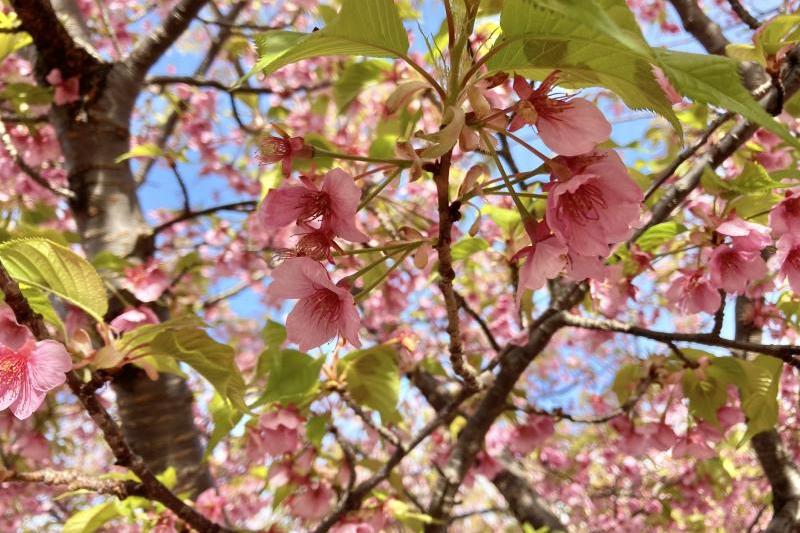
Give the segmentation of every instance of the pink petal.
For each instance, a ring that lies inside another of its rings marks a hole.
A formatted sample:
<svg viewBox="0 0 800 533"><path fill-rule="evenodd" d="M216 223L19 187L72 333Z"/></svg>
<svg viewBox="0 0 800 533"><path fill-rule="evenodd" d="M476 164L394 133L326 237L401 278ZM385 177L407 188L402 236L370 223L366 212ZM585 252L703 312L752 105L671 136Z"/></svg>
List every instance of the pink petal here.
<svg viewBox="0 0 800 533"><path fill-rule="evenodd" d="M296 299L308 297L321 288L326 288L337 292L341 290L333 284L325 268L319 263L307 257L289 258L272 272L272 282L268 288L268 293L274 298Z"/></svg>
<svg viewBox="0 0 800 533"><path fill-rule="evenodd" d="M282 227L295 222L302 214L304 210L304 202L309 191L306 187L300 186L288 186L275 189L269 191L260 208L258 214L258 219L264 227L269 229Z"/></svg>
<svg viewBox="0 0 800 533"><path fill-rule="evenodd" d="M16 418L22 420L28 418L40 407L46 395L44 391L35 390L26 380L23 380L19 389L19 394L9 408Z"/></svg>
<svg viewBox="0 0 800 533"><path fill-rule="evenodd" d="M28 328L18 324L14 313L6 304L0 304L0 345L5 346L15 351L19 351L28 341L34 340L33 336Z"/></svg>
<svg viewBox="0 0 800 533"><path fill-rule="evenodd" d="M59 342L51 340L37 342L28 361L28 379L33 389L46 392L64 383L66 379L65 373L72 369L72 361L64 346Z"/></svg>
<svg viewBox="0 0 800 533"><path fill-rule="evenodd" d="M323 344L336 337L338 331L338 323L331 321L319 312L314 302L307 298L299 301L295 307L289 314L286 321L287 339L291 342L298 344L301 351L307 351Z"/></svg>
<svg viewBox="0 0 800 533"><path fill-rule="evenodd" d="M590 152L599 144L608 140L611 133L611 125L602 113L593 103L581 98L574 98L568 102L567 106L555 112L540 113L536 125L540 136L545 145L558 154L569 156L576 156Z"/></svg>
<svg viewBox="0 0 800 533"><path fill-rule="evenodd" d="M356 186L352 177L341 169L333 169L327 173L323 181L322 190L328 193L331 203L332 214L328 222L331 229L339 236L351 242L361 242L369 240L368 236L359 230L356 224L356 212L361 196L361 190Z"/></svg>

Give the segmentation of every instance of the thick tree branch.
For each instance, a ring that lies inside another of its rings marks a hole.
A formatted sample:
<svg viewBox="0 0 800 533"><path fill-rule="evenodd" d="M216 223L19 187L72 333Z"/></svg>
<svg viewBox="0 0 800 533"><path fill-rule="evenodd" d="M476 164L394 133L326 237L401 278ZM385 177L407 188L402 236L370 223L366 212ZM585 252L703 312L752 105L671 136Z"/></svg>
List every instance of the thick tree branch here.
<svg viewBox="0 0 800 533"><path fill-rule="evenodd" d="M147 497L147 493L141 483L132 480L104 479L93 477L77 471L46 469L28 472L4 471L0 468L0 482L31 483L62 487L68 491L83 490L115 496L121 500L131 496Z"/></svg>
<svg viewBox="0 0 800 533"><path fill-rule="evenodd" d="M721 27L707 15L695 0L669 0L677 12L681 20L685 30L695 37L703 46L709 52L716 55L725 55L725 49L729 41L725 36Z"/></svg>
<svg viewBox="0 0 800 533"><path fill-rule="evenodd" d="M739 18L753 30L757 30L761 24L747 9L741 2L740 0L727 0L733 10Z"/></svg>
<svg viewBox="0 0 800 533"><path fill-rule="evenodd" d="M126 61L131 67L139 79L143 79L146 73L166 51L183 33L209 0L181 0L170 12L164 20L159 28L142 39L136 46Z"/></svg>

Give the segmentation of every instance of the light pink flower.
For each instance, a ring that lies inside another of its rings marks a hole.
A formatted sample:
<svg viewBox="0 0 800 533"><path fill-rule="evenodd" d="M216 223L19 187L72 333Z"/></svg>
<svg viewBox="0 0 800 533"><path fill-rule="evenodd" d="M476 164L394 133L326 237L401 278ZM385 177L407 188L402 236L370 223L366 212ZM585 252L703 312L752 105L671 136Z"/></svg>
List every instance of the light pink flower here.
<svg viewBox="0 0 800 533"><path fill-rule="evenodd" d="M550 98L550 93L557 81L559 71L553 71L534 91L523 77L515 76L513 86L520 100L516 107L516 112L508 127L509 131L514 131L526 124L535 125L541 139L548 148L561 155L574 156L590 152L599 144L608 140L611 133L611 125L597 107L592 103L582 98L566 97Z"/></svg>
<svg viewBox="0 0 800 533"><path fill-rule="evenodd" d="M759 280L767 274L767 267L759 252L743 251L724 244L715 248L712 253L709 264L712 285L729 293L738 294L744 293L749 282Z"/></svg>
<svg viewBox="0 0 800 533"><path fill-rule="evenodd" d="M52 69L45 79L50 85L54 87L54 93L53 102L59 106L71 103L80 99L80 94L79 77L71 77L64 80L59 69Z"/></svg>
<svg viewBox="0 0 800 533"><path fill-rule="evenodd" d="M786 233L791 233L796 234L800 233L800 195L796 192L787 192L786 197L771 210L769 218L769 223L776 235L780 236Z"/></svg>
<svg viewBox="0 0 800 533"><path fill-rule="evenodd" d="M292 495L287 502L290 513L295 517L311 521L318 520L325 516L330 509L333 492L326 482L318 482L316 483L307 485L299 489L299 492Z"/></svg>
<svg viewBox="0 0 800 533"><path fill-rule="evenodd" d="M773 260L779 271L779 277L787 280L793 292L800 295L800 235L787 233L780 238L777 243L777 250Z"/></svg>
<svg viewBox="0 0 800 533"><path fill-rule="evenodd" d="M284 186L269 191L259 211L259 218L265 228L279 228L295 222L308 223L320 219L323 228L327 228L339 237L352 242L362 242L368 240L368 236L359 230L356 224L356 212L361 194L352 177L341 169L333 169L326 174L321 189L305 177L302 186Z"/></svg>
<svg viewBox="0 0 800 533"><path fill-rule="evenodd" d="M588 256L606 256L609 251L609 245L623 241L631 235L634 224L638 221L643 197L642 191L630 178L624 165L616 152L609 150L597 150L582 157L559 157L554 161L558 169L554 174L555 183L548 191L546 221L557 237L577 254Z"/></svg>
<svg viewBox="0 0 800 533"><path fill-rule="evenodd" d="M785 149L761 152L757 153L753 156L754 160L760 164L769 172L773 172L787 169L791 164L793 160L791 153L791 149L785 147Z"/></svg>
<svg viewBox="0 0 800 533"><path fill-rule="evenodd" d="M718 225L716 230L719 234L730 236L734 247L739 250L752 251L761 251L772 242L769 232L769 228L762 225L746 221L738 217L732 217Z"/></svg>
<svg viewBox="0 0 800 533"><path fill-rule="evenodd" d="M305 144L303 137L266 137L261 140L259 151L257 157L259 164L270 164L281 162L283 174L288 177L291 173L292 167L292 162L294 158L310 158L313 153L313 149Z"/></svg>
<svg viewBox="0 0 800 533"><path fill-rule="evenodd" d="M142 302L152 302L158 299L170 285L170 280L166 273L163 272L155 261L152 260L143 265L138 265L124 269L124 277L120 283L122 287L130 291L136 298Z"/></svg>
<svg viewBox="0 0 800 533"><path fill-rule="evenodd" d="M548 416L530 415L525 424L514 427L514 432L510 440L509 449L515 453L526 455L546 441L555 431L555 427L552 419Z"/></svg>
<svg viewBox="0 0 800 533"><path fill-rule="evenodd" d="M717 418L723 430L727 430L734 425L745 422L745 418L743 413L740 408L729 406L723 406L717 410Z"/></svg>
<svg viewBox="0 0 800 533"><path fill-rule="evenodd" d="M72 361L63 345L53 340L36 341L28 329L17 323L11 310L3 304L0 308L0 410L8 409L19 419L26 419L42 404L47 392L64 383L66 379L65 373L72 369Z"/></svg>
<svg viewBox="0 0 800 533"><path fill-rule="evenodd" d="M707 440L701 431L691 430L683 437L679 438L672 452L674 458L683 458L690 457L701 460L716 457L716 452L709 444Z"/></svg>
<svg viewBox="0 0 800 533"><path fill-rule="evenodd" d="M160 321L153 311L148 306L140 306L140 307L127 310L116 317L109 323L117 332L121 333L129 331L146 324L158 324Z"/></svg>
<svg viewBox="0 0 800 533"><path fill-rule="evenodd" d="M557 277L567 264L567 247L551 234L545 222L526 224L526 229L531 239L532 244L518 251L512 260L522 258L526 259L519 272L519 284L516 297L518 307L526 288L535 291L544 286L547 280Z"/></svg>
<svg viewBox="0 0 800 533"><path fill-rule="evenodd" d="M249 455L254 458L266 453L272 456L278 456L296 451L300 445L300 432L303 428L304 420L294 409L281 407L263 414L259 419L258 425L248 430L248 447Z"/></svg>
<svg viewBox="0 0 800 533"><path fill-rule="evenodd" d="M674 281L666 293L666 297L673 306L683 313L692 314L703 312L714 314L721 304L721 297L718 291L712 285L702 270L684 270L680 276Z"/></svg>
<svg viewBox="0 0 800 533"><path fill-rule="evenodd" d="M353 296L348 289L334 285L329 275L321 264L306 257L289 258L273 271L273 280L268 289L269 294L274 298L299 299L298 303L286 319L287 340L297 343L302 351L319 346L338 335L357 347L361 345L358 336L360 321Z"/></svg>
<svg viewBox="0 0 800 533"><path fill-rule="evenodd" d="M592 280L591 285L592 294L597 298L600 311L607 317L612 318L622 311L626 303L629 298L635 300L636 294L636 288L631 282L630 278L624 274L622 264L607 266L605 278L601 280Z"/></svg>

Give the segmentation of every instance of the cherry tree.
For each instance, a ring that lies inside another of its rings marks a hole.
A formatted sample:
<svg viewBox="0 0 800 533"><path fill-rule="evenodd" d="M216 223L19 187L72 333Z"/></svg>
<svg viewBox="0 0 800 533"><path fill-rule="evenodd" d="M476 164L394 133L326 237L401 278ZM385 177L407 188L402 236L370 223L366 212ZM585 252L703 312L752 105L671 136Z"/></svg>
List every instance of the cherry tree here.
<svg viewBox="0 0 800 533"><path fill-rule="evenodd" d="M800 139L800 17L795 0L274 0L180 0L174 1L10 0L0 14L0 209L0 487L0 530L109 531L485 531L797 531L800 527L800 418L796 415L800 362Z"/></svg>

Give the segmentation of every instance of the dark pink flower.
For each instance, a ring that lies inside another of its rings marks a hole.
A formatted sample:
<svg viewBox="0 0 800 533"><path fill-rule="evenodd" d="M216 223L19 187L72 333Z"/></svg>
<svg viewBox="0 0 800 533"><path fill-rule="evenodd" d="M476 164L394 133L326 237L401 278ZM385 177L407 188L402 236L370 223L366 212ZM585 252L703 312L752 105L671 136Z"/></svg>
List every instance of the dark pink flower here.
<svg viewBox="0 0 800 533"><path fill-rule="evenodd" d="M0 308L0 410L8 409L19 419L26 419L42 404L47 392L64 383L66 379L65 373L72 369L72 361L63 345L53 340L36 341L28 329L17 323L11 310L3 304Z"/></svg>
<svg viewBox="0 0 800 533"><path fill-rule="evenodd" d="M779 277L787 279L790 287L795 294L800 294L800 235L786 233L777 241L777 251L773 260L779 269Z"/></svg>
<svg viewBox="0 0 800 533"><path fill-rule="evenodd" d="M333 496L333 492L326 482L317 482L302 487L294 494L289 499L287 503L290 513L295 517L311 521L318 520L325 516L330 509Z"/></svg>
<svg viewBox="0 0 800 533"><path fill-rule="evenodd" d="M713 315L721 304L721 297L718 290L714 288L702 270L685 270L672 284L667 291L666 296L670 303L681 312L687 314L694 314L702 311Z"/></svg>
<svg viewBox="0 0 800 533"><path fill-rule="evenodd" d="M257 425L248 431L248 441L249 455L254 458L265 453L272 456L278 456L296 451L300 445L300 432L303 428L304 420L294 409L280 407L261 416Z"/></svg>
<svg viewBox="0 0 800 533"><path fill-rule="evenodd" d="M71 77L64 80L59 69L52 69L45 79L50 85L54 87L54 93L53 102L59 106L71 103L80 99L79 77Z"/></svg>
<svg viewBox="0 0 800 533"><path fill-rule="evenodd" d="M291 173L292 167L292 162L294 158L310 158L313 153L312 147L305 145L303 137L266 137L261 140L259 152L257 158L260 164L270 164L281 162L283 174L288 177Z"/></svg>
<svg viewBox="0 0 800 533"><path fill-rule="evenodd" d="M158 299L170 285L170 280L166 273L163 272L155 261L152 260L143 265L138 265L124 269L124 278L121 280L120 285L131 292L136 298L142 302L152 302Z"/></svg>
<svg viewBox="0 0 800 533"><path fill-rule="evenodd" d="M763 278L767 273L767 267L759 252L743 251L724 244L715 248L711 255L709 266L712 284L717 288L722 289L726 292L734 294L741 294L745 292L748 283Z"/></svg>
<svg viewBox="0 0 800 533"><path fill-rule="evenodd" d="M516 253L512 260L523 258L526 259L519 272L519 284L516 297L518 306L526 289L535 291L544 286L547 280L557 277L567 264L567 247L551 234L545 222L526 224L526 229L533 244L522 249Z"/></svg>
<svg viewBox="0 0 800 533"><path fill-rule="evenodd" d="M527 80L520 76L515 76L513 86L521 101L516 106L516 112L508 127L509 131L514 131L526 124L535 125L541 139L548 148L561 155L574 156L590 152L599 144L608 140L611 133L611 125L597 107L589 101L582 98L566 97L554 98L549 95L557 80L559 71L554 71L533 91Z"/></svg>
<svg viewBox="0 0 800 533"><path fill-rule="evenodd" d="M780 236L787 233L800 234L800 194L793 192L787 192L786 197L771 210L769 218L769 223L776 235Z"/></svg>
<svg viewBox="0 0 800 533"><path fill-rule="evenodd" d="M285 186L269 191L259 211L259 216L264 228L278 228L297 222L306 224L321 219L321 227L346 240L353 242L362 242L368 240L367 236L359 230L356 224L356 213L361 194L352 177L341 169L333 169L326 174L321 189L305 178L302 186Z"/></svg>
<svg viewBox="0 0 800 533"><path fill-rule="evenodd" d="M307 257L298 257L288 259L273 271L273 280L267 291L273 298L300 299L287 318L286 325L288 341L297 343L302 351L319 346L338 335L357 347L361 347L358 335L360 321L353 297L349 290L334 284L325 268L319 263Z"/></svg>
<svg viewBox="0 0 800 533"><path fill-rule="evenodd" d="M609 245L623 241L631 235L634 224L638 221L643 197L642 191L630 178L624 165L616 152L609 150L598 150L586 156L573 158L559 157L554 161L559 168L555 183L548 191L546 221L557 237L577 254L588 256L606 256L609 251Z"/></svg>
<svg viewBox="0 0 800 533"><path fill-rule="evenodd" d="M510 440L509 449L515 453L526 455L546 441L555 431L555 427L552 419L548 416L530 415L525 424L515 427L514 432Z"/></svg>
<svg viewBox="0 0 800 533"><path fill-rule="evenodd" d="M732 237L732 244L736 249L748 251L761 251L772 242L769 232L769 228L762 225L746 221L738 217L732 217L718 225L716 231L721 234Z"/></svg>

